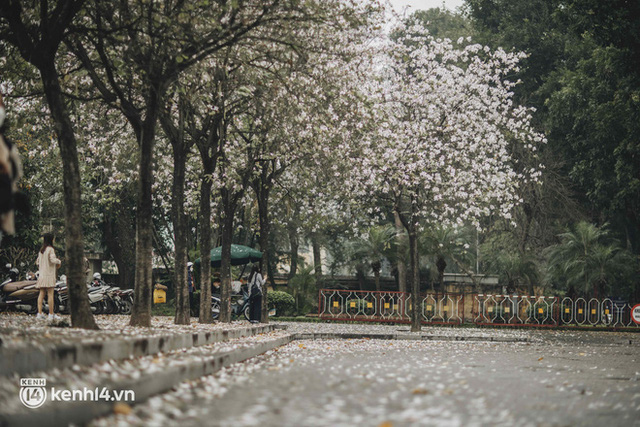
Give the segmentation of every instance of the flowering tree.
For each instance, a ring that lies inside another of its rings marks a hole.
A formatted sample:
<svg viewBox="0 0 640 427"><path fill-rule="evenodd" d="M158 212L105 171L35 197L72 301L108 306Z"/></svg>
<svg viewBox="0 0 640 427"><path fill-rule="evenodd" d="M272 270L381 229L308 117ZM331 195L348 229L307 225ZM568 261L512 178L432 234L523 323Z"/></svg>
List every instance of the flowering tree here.
<svg viewBox="0 0 640 427"><path fill-rule="evenodd" d="M225 4L211 3L207 1L193 2L178 1L133 3L124 3L94 2L87 15L96 29L76 35L68 44L82 64L103 100L120 111L132 127L139 146L137 218L136 227L136 285L131 324L135 326L151 326L152 252L153 230L152 217L153 158L158 119L170 86L189 68L216 52L234 44L245 34L263 23L266 17L276 9L278 0L259 2L249 0ZM186 283L177 284L184 287Z"/></svg>
<svg viewBox="0 0 640 427"><path fill-rule="evenodd" d="M515 191L520 183L536 180L541 173L536 169L516 172L508 150L509 144L520 144L532 152L545 139L531 128L529 110L513 105L511 90L515 83L507 81L506 76L516 69L522 54L508 54L501 50L493 51L479 45L471 45L458 49L448 40L434 40L421 26L409 27L397 41L388 40L383 46L383 54L369 81L368 92L377 102L374 109L378 126L355 147L344 145L339 150L349 153L348 159L357 158L360 166L351 170L351 188L361 199L379 197L396 212L408 234L412 280L412 331L420 330L419 268L418 261L418 232L425 223L452 224L471 223L478 226L480 217L496 214L509 218L512 209L519 201Z"/></svg>
<svg viewBox="0 0 640 427"><path fill-rule="evenodd" d="M51 5L47 2L40 2L38 6L26 8L18 1L8 1L0 3L0 34L2 38L15 46L24 60L37 68L40 73L43 90L54 122L63 164L63 183L64 187L67 260L69 267L69 294L71 305L71 318L73 326L90 329L98 329L90 311L86 289L83 277L83 236L82 232L80 175L76 139L58 74L57 63L58 52L72 23L83 6L85 0L64 0Z"/></svg>
<svg viewBox="0 0 640 427"><path fill-rule="evenodd" d="M215 172L206 178L209 188L213 175L220 193L222 255L221 260L221 321L229 321L228 296L230 288L229 266L234 217L238 207L249 200L246 193L249 183L253 185L258 199L260 222L260 244L263 251L267 251L269 231L268 204L270 192L274 182L290 164L309 154L308 146L319 146L317 136L328 128L329 114L319 124L312 121L317 117L309 112L327 110L327 97L323 90L330 86L328 77L319 85L323 73L331 69L326 66L335 55L327 46L340 46L335 35L343 31L341 42L346 42L364 33L361 28L372 12L370 9L344 5L339 2L307 2L302 8L283 4L269 25L260 26L233 45L209 59L205 81L209 82L206 96L210 109L200 111L197 128L204 129L202 125L207 124L209 130L195 139L206 169ZM202 199L202 212L209 203Z"/></svg>

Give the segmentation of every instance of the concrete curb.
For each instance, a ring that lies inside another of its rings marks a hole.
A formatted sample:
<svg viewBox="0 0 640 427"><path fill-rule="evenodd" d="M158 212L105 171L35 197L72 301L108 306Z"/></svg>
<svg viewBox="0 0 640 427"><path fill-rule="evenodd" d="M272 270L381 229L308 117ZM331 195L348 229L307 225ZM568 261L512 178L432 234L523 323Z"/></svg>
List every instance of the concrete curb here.
<svg viewBox="0 0 640 427"><path fill-rule="evenodd" d="M305 339L315 340L318 339L368 339L391 340L412 340L417 341L422 340L445 341L463 341L486 342L505 342L509 343L524 342L529 342L528 338L491 337L471 336L457 336L414 334L398 334L394 333L388 334L371 334L349 333L299 333L294 335L296 340Z"/></svg>
<svg viewBox="0 0 640 427"><path fill-rule="evenodd" d="M267 333L276 329L274 325L265 325L225 330L213 330L209 332L180 333L138 338L111 338L104 340L70 344L54 344L21 348L0 348L0 376L4 376L16 374L23 375L32 372L47 370L54 368L66 368L75 365L89 365L113 359L117 360L154 354L226 341L233 339Z"/></svg>
<svg viewBox="0 0 640 427"><path fill-rule="evenodd" d="M106 384L99 386L118 391L133 390L135 394L135 400L132 404L139 404L152 396L169 390L181 382L196 379L214 373L222 368L254 357L273 349L289 343L295 338L292 334L272 340L263 342L243 348L211 355L189 364L168 367L162 371L144 374L138 379ZM54 402L50 401L40 408L26 412L0 415L0 425L12 426L41 425L53 426L82 425L96 418L113 413L114 404L110 402Z"/></svg>

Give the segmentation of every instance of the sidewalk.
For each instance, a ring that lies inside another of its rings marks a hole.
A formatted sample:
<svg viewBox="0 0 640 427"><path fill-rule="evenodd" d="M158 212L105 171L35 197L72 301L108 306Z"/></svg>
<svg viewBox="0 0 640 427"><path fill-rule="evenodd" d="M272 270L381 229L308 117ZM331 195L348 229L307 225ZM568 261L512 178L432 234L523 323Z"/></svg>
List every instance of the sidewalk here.
<svg viewBox="0 0 640 427"><path fill-rule="evenodd" d="M164 392L183 382L211 374L226 366L243 361L288 343L293 339L292 335L277 329L276 325L251 325L247 322L201 325L194 318L191 325L172 325L173 318L153 318L153 328L135 328L127 326L128 316L96 316L102 330L92 331L55 327L37 321L31 316L4 314L0 316L0 371L4 377L0 383L0 399L3 403L0 413L0 425L54 425L83 424L97 417L112 413L115 409L113 398L76 401L53 401L53 395L36 409L27 408L21 400L21 378L39 378L47 380L45 390L96 390L129 391L136 397L131 404L143 402L151 396Z"/></svg>
<svg viewBox="0 0 640 427"><path fill-rule="evenodd" d="M135 327L128 326L129 316L104 315L95 317L101 329L96 331L64 327L54 327L45 322L37 322L33 316L4 313L0 317L0 375L24 375L30 372L55 368L59 369L79 365L89 365L113 359L123 359L200 346L269 332L275 329L275 325L264 325L254 326L246 322L239 321L228 324L219 323L206 325L197 323L197 319L192 319L191 325L174 325L172 317L153 317L151 328Z"/></svg>
<svg viewBox="0 0 640 427"><path fill-rule="evenodd" d="M52 326L35 321L33 316L4 313L0 315L0 399L3 403L0 412L0 425L53 425L84 424L96 418L117 412L145 406L143 402L177 387L190 387L191 381L199 380L230 366L260 366L261 355L274 355L292 348L305 349L309 342L316 342L318 348L340 348L338 341L349 347L353 344L371 342L371 349L380 347L381 340L396 340L399 346L425 346L430 349L445 345L518 346L572 348L587 339L593 346L638 345L637 334L602 332L571 332L424 326L421 332L412 333L407 325L350 324L277 322L255 326L242 321L225 324L200 325L195 318L190 325L174 325L172 317L154 317L152 328L136 328L128 326L129 317L111 315L95 316L102 330L92 331ZM21 400L21 378L45 378L47 390L91 390L132 391L136 399L127 403L116 403L117 399L90 401L52 401L52 396L38 409L28 409ZM301 340L295 346L281 347L295 340ZM237 364L252 358L250 364ZM385 343L385 348L397 344Z"/></svg>

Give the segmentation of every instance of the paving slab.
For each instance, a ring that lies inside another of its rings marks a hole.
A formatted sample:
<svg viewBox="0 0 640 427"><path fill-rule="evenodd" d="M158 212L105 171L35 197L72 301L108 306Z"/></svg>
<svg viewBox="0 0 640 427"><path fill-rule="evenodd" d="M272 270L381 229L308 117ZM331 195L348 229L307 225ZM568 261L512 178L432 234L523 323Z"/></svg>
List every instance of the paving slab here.
<svg viewBox="0 0 640 427"><path fill-rule="evenodd" d="M0 347L0 377L15 374L25 375L31 372L56 368L60 369L77 365L89 365L112 359L123 359L142 356L205 345L269 332L275 329L276 325L252 325L247 322L227 324L202 325L195 321L189 325L172 325L164 319L155 319L153 328L134 328L121 324L129 317L119 316L111 318L104 316L99 318L103 328L99 331L88 331L71 328L60 328L37 322L26 316L15 316L11 322L1 322L7 318L0 317L0 324L5 325L0 331L0 339L2 343Z"/></svg>
<svg viewBox="0 0 640 427"><path fill-rule="evenodd" d="M250 364L235 365L192 383L182 384L178 390L156 396L141 405L136 405L129 415L114 415L92 422L97 426L125 425L134 426L179 424L184 427L204 425L235 426L394 426L483 426L487 425L522 426L640 426L640 347L637 343L605 342L597 335L577 334L564 343L560 337L530 342L341 339L337 340L299 340L255 358Z"/></svg>
<svg viewBox="0 0 640 427"><path fill-rule="evenodd" d="M225 367L254 357L258 355L291 342L293 336L284 332L274 332L238 339L148 356L83 367L75 365L71 368L54 370L50 372L35 372L30 377L46 379L49 398L42 406L34 409L27 408L20 400L20 383L17 374L3 382L0 394L3 404L0 414L0 425L16 426L33 425L64 426L72 424L81 425L97 417L112 413L115 407L124 403L115 401L113 392L126 393L122 396L134 396L133 401L124 402L126 407L146 401L149 397L168 390L182 382L197 379L215 372ZM62 396L60 390L68 390L70 395L77 391L80 400L70 401L52 401L53 395L58 399ZM103 390L108 390L110 398L96 400ZM88 401L86 389L91 393Z"/></svg>

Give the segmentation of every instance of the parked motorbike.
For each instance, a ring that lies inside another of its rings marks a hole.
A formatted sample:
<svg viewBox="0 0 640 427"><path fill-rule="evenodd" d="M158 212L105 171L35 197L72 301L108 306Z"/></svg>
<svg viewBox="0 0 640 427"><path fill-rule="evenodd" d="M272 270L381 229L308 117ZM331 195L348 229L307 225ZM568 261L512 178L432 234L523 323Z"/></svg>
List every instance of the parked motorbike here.
<svg viewBox="0 0 640 427"><path fill-rule="evenodd" d="M8 281L14 282L18 280L19 272L17 268L11 266L13 265L9 263L4 266L3 272L5 276L5 280L1 283L9 282Z"/></svg>
<svg viewBox="0 0 640 427"><path fill-rule="evenodd" d="M62 275L59 280L56 284L55 290L54 297L57 301L58 308L60 313L68 314L70 311L68 294L68 290L66 280L66 276Z"/></svg>
<svg viewBox="0 0 640 427"><path fill-rule="evenodd" d="M133 303L133 295L134 291L132 289L128 289L124 290L118 289L117 294L119 298L118 303L119 304L118 313L127 315L131 314Z"/></svg>
<svg viewBox="0 0 640 427"><path fill-rule="evenodd" d="M231 307L231 315L239 317L243 314L246 320L250 320L250 315L249 296L244 286L241 291L241 297L232 302ZM212 296L212 317L214 320L219 318L221 301L218 296Z"/></svg>
<svg viewBox="0 0 640 427"><path fill-rule="evenodd" d="M96 314L104 314L106 307L104 301L106 297L106 287L102 285L94 286L90 284L87 290L90 304L92 312Z"/></svg>
<svg viewBox="0 0 640 427"><path fill-rule="evenodd" d="M28 280L18 281L19 276L19 272L15 267L11 268L11 264L7 264L4 268L9 270L7 278L0 285L0 309L13 309L33 314L37 312L37 300L39 293L39 289L35 288L36 280ZM46 298L43 305L45 310L49 310ZM58 308L54 306L54 311Z"/></svg>
<svg viewBox="0 0 640 427"><path fill-rule="evenodd" d="M37 299L39 294L39 290L35 288L36 281L19 281L17 282L3 282L0 286L0 308L5 309L13 309L33 314L37 312ZM48 310L48 306L46 302L44 304L46 309Z"/></svg>

